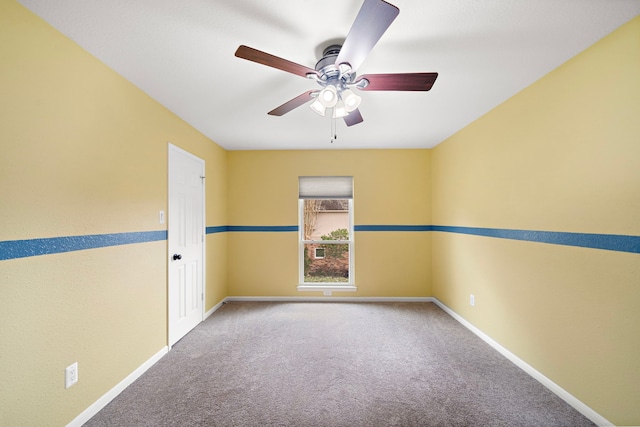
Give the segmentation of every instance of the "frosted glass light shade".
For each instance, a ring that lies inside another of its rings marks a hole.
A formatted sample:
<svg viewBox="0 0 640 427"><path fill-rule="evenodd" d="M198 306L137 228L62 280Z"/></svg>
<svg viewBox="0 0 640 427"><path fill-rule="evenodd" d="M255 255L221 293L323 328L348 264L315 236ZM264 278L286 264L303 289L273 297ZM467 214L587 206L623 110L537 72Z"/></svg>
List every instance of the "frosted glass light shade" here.
<svg viewBox="0 0 640 427"><path fill-rule="evenodd" d="M341 100L339 100L334 107L333 112L333 118L341 118L346 116L350 113L346 110L345 103Z"/></svg>
<svg viewBox="0 0 640 427"><path fill-rule="evenodd" d="M316 98L312 104L310 104L310 107L313 111L322 116L325 116L326 107L321 103L319 99Z"/></svg>
<svg viewBox="0 0 640 427"><path fill-rule="evenodd" d="M357 95L349 89L342 90L342 98L344 102L347 112L355 111L353 110L357 109L361 102L361 97Z"/></svg>
<svg viewBox="0 0 640 427"><path fill-rule="evenodd" d="M318 96L318 100L327 108L331 108L337 104L338 100L338 95L337 90L335 86L327 86L320 92Z"/></svg>

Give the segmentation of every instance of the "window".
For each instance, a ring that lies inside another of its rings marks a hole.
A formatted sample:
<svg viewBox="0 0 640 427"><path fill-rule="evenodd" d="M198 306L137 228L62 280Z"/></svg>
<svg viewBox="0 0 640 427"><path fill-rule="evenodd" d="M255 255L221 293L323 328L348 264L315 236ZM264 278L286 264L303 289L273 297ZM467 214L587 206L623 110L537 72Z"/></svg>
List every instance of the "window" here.
<svg viewBox="0 0 640 427"><path fill-rule="evenodd" d="M355 290L353 274L353 177L299 177L299 248L300 290L317 290L321 288L335 290Z"/></svg>

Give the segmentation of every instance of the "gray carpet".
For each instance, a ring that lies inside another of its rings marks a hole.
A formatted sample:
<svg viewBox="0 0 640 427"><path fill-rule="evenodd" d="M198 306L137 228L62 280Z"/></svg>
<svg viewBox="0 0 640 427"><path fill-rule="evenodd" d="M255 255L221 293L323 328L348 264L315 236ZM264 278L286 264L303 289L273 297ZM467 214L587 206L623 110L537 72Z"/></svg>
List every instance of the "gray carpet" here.
<svg viewBox="0 0 640 427"><path fill-rule="evenodd" d="M432 303L288 303L232 302L225 305L175 345L171 351L88 422L85 426L438 426L577 427L595 425L469 331Z"/></svg>

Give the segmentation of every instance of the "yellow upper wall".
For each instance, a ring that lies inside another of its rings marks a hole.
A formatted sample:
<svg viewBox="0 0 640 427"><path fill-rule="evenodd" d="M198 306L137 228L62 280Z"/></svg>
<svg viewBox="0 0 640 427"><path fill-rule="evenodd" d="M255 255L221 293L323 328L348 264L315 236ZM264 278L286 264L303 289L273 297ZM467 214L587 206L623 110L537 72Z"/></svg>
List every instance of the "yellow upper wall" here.
<svg viewBox="0 0 640 427"><path fill-rule="evenodd" d="M433 149L433 219L435 224L469 226L640 235L640 119L640 38L638 34L639 17L583 52Z"/></svg>
<svg viewBox="0 0 640 427"><path fill-rule="evenodd" d="M209 196L207 224L222 224L226 222L225 196L226 154L223 150L47 24L42 22L17 3L5 0L1 3L3 42L0 46L0 84L2 101L0 105L0 134L2 145L0 160L0 198L3 202L0 218L5 226L0 229L0 240L6 240L80 234L154 230L165 228L158 223L158 211L166 208L167 142L172 142L208 160L209 187L218 191L219 202Z"/></svg>
<svg viewBox="0 0 640 427"><path fill-rule="evenodd" d="M430 152L426 150L302 150L298 151L233 151L228 153L229 166L228 213L231 225L294 225L298 223L297 212L298 176L308 176L354 176L355 224L401 224L406 225L430 223L429 193L430 189L428 168Z"/></svg>

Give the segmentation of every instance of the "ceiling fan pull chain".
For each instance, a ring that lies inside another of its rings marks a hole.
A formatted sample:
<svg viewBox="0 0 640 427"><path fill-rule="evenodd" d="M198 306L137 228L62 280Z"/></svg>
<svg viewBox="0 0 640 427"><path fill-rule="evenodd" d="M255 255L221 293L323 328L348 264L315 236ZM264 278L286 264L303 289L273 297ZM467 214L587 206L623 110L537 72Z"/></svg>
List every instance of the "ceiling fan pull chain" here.
<svg viewBox="0 0 640 427"><path fill-rule="evenodd" d="M333 143L335 139L336 141L337 139L336 124L336 120L335 118L331 118L331 126L330 143Z"/></svg>

